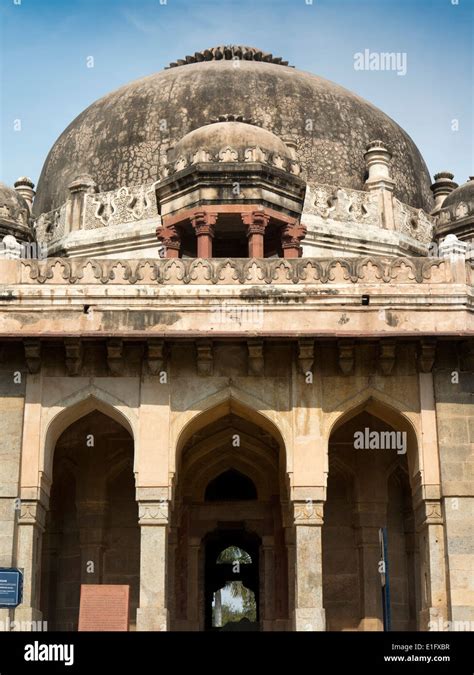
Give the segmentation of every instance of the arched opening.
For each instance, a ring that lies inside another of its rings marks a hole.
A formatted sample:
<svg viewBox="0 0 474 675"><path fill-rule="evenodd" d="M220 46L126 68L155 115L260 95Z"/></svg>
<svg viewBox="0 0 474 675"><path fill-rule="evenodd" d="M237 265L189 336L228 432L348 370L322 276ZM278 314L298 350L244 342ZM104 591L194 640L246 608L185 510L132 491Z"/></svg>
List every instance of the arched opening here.
<svg viewBox="0 0 474 675"><path fill-rule="evenodd" d="M331 435L329 442L329 471L323 533L323 598L328 630L383 630L382 575L379 529L385 528L387 536L387 576L389 581L392 630L415 630L418 611L418 590L416 580L417 543L415 533L409 466L415 465L416 441L415 434L403 417L377 403L370 402L340 419Z"/></svg>
<svg viewBox="0 0 474 675"><path fill-rule="evenodd" d="M257 534L241 530L222 530L218 528L204 538L205 555L205 630L241 631L259 630L259 550L261 541Z"/></svg>
<svg viewBox="0 0 474 675"><path fill-rule="evenodd" d="M205 497L205 501L236 501L257 499L257 490L252 480L240 472L233 469L229 469L210 482L206 488Z"/></svg>
<svg viewBox="0 0 474 675"><path fill-rule="evenodd" d="M140 536L133 470L133 440L128 430L106 414L95 410L74 421L59 437L55 445L52 469L52 486L42 550L41 608L50 630L77 630L81 584L130 584L130 624L134 626L138 601Z"/></svg>
<svg viewBox="0 0 474 675"><path fill-rule="evenodd" d="M287 507L285 476L285 454L278 433L273 434L268 420L258 424L259 413L247 414L243 407L229 405L227 409L212 410L202 418L202 424L193 422L181 446L178 463L178 478L172 512L169 560L168 568L171 572L168 598L171 630L265 630L286 629L289 625L288 592L288 565L283 520ZM235 554L237 550L244 557L232 563L227 556ZM225 604L228 610L222 622L222 609Z"/></svg>

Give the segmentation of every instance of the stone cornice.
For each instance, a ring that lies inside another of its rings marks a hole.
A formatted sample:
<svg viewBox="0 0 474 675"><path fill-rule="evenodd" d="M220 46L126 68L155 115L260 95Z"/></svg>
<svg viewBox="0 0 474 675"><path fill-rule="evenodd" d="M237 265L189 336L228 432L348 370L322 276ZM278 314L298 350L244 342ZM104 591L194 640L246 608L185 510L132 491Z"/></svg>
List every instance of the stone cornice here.
<svg viewBox="0 0 474 675"><path fill-rule="evenodd" d="M474 335L474 297L471 265L435 258L391 258L368 256L355 258L115 260L62 259L30 260L0 260L0 336L26 339L32 372L37 366L40 348L30 340L51 337L83 337L127 339L203 339L211 337L235 337L246 340L259 337L300 339L317 337L344 338L365 338L451 336L460 337ZM120 343L110 343L109 365L119 364ZM395 354L385 347L383 369L388 370ZM70 365L73 371L80 355L70 346ZM163 355L152 353L152 369L160 368Z"/></svg>

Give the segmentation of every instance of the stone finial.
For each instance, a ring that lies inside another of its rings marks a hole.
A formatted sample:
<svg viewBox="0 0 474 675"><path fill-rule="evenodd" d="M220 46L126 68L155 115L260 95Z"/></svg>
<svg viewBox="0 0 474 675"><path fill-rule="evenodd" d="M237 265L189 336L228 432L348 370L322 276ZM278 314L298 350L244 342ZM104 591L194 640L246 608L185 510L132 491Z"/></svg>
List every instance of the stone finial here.
<svg viewBox="0 0 474 675"><path fill-rule="evenodd" d="M364 157L368 171L368 177L366 184L369 189L376 189L383 187L389 189L393 189L394 182L390 175L390 163L393 156L381 140L374 140L367 145L367 150Z"/></svg>
<svg viewBox="0 0 474 675"><path fill-rule="evenodd" d="M88 174L81 174L68 184L68 190L73 194L80 192L87 193L97 192L97 185L94 179Z"/></svg>
<svg viewBox="0 0 474 675"><path fill-rule="evenodd" d="M442 206L446 198L454 189L458 187L457 183L453 181L454 175L448 171L443 171L434 175L434 182L430 187L434 197L435 201L434 211L438 211Z"/></svg>
<svg viewBox="0 0 474 675"><path fill-rule="evenodd" d="M452 259L458 257L465 257L467 252L468 244L458 239L456 235L451 233L447 235L439 245L439 257L448 258Z"/></svg>
<svg viewBox="0 0 474 675"><path fill-rule="evenodd" d="M32 209L33 201L35 194L34 188L34 184L29 177L20 177L14 184L15 189L25 200L28 204L30 212L31 213Z"/></svg>
<svg viewBox="0 0 474 675"><path fill-rule="evenodd" d="M3 239L0 245L0 259L17 259L21 258L22 250L22 246L16 239L13 235L6 235Z"/></svg>

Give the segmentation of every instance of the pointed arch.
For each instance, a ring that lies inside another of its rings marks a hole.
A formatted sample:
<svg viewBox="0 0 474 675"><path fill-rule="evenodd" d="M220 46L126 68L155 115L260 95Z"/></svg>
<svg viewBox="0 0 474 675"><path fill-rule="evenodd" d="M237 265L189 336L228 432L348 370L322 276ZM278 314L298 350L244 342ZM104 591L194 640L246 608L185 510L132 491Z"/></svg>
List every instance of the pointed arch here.
<svg viewBox="0 0 474 675"><path fill-rule="evenodd" d="M174 445L176 449L173 467L178 468L183 448L191 437L201 429L227 415L232 413L255 424L270 434L278 443L281 452L285 453L287 446L284 437L284 432L277 423L275 414L266 409L265 403L255 397L247 395L231 385L194 404L192 409L179 416L173 436L175 440Z"/></svg>
<svg viewBox="0 0 474 675"><path fill-rule="evenodd" d="M41 464L43 473L49 482L51 481L55 446L59 438L64 431L78 420L92 412L97 411L111 418L130 433L133 440L135 439L134 427L136 426L136 419L134 413L121 401L112 395L96 387L88 387L58 402L50 411L48 417L44 420Z"/></svg>
<svg viewBox="0 0 474 675"><path fill-rule="evenodd" d="M407 457L410 476L410 481L413 485L416 476L422 472L419 438L414 420L406 414L401 405L377 391L372 389L371 391L365 390L350 400L349 407L342 412L334 410L327 422L327 452L329 448L330 440L334 432L361 413L367 412L398 431L406 431L408 443Z"/></svg>

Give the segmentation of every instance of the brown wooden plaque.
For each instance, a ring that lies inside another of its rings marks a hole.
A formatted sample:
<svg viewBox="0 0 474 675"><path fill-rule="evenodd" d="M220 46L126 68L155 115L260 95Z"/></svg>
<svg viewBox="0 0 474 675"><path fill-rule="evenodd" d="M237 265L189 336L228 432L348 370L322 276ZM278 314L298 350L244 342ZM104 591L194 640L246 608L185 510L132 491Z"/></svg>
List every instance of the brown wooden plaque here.
<svg viewBox="0 0 474 675"><path fill-rule="evenodd" d="M129 585L108 585L82 584L81 589L78 631L129 631Z"/></svg>

